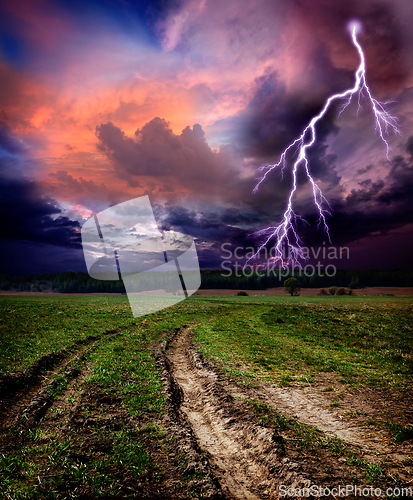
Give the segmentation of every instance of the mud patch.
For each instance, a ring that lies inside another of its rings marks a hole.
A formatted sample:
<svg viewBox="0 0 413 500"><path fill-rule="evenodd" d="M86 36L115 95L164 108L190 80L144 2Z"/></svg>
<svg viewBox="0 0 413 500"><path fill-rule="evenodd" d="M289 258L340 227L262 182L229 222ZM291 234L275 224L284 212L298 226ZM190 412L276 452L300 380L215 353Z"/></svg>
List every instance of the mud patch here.
<svg viewBox="0 0 413 500"><path fill-rule="evenodd" d="M156 350L155 355L158 368L165 386L165 392L170 410L166 418L168 422L168 428L171 429L177 444L176 456L180 455L188 457L188 461L185 465L185 473L193 477L190 482L190 486L194 493L200 494L202 498L215 499L225 498L218 481L212 472L207 458L204 456L191 427L179 409L184 399L184 395L183 391L172 375L172 366L170 361L165 352L169 346L184 330L185 326L176 329L168 335L168 339L160 343Z"/></svg>
<svg viewBox="0 0 413 500"><path fill-rule="evenodd" d="M313 387L272 387L263 382L255 382L251 385L237 384L226 376L223 372L205 361L191 343L190 329L186 328L166 347L167 357L166 366L171 378L171 395L180 414L190 427L201 452L207 457L211 470L219 482L226 498L278 498L278 488L281 484L302 488L312 483L334 488L338 484L356 484L364 487L373 484L382 486L407 485L413 480L410 468L411 442L396 446L384 437L385 433L353 421L344 408L331 408L331 394L323 395L321 386L316 392ZM347 394L349 406L355 394ZM346 399L339 391L336 398Z"/></svg>
<svg viewBox="0 0 413 500"><path fill-rule="evenodd" d="M272 386L264 382L254 389L253 394L282 412L306 424L316 427L328 436L342 440L358 453L360 459L376 464L409 461L413 455L413 444L412 440L397 441L388 430L395 425L411 425L412 421L411 405L407 396L402 401L393 395L383 391L365 388L346 388L334 380L334 376L325 376L327 380L320 376L320 380L314 386L304 387L291 386L287 387L280 387ZM412 475L406 476L404 472L400 471L400 475L403 480L413 479Z"/></svg>
<svg viewBox="0 0 413 500"><path fill-rule="evenodd" d="M181 422L174 403L176 394L169 398L168 412L149 413L129 412L122 390L114 391L106 383L101 385L93 379L95 362L99 354L90 358L89 353L96 348L103 352L105 347L98 338L88 346L82 346L70 357L64 358L50 370L41 372L38 378L40 386L33 384L22 400L18 398L19 393L9 394L16 411L4 418L1 440L0 466L12 464L11 476L15 482L22 484L27 498L82 498L86 499L107 498L189 499L198 498L223 499L218 483L214 481L206 457L202 456L190 429ZM165 393L171 392L165 358L158 349L158 367L165 381ZM119 370L117 380L122 379L126 386L129 382L129 371ZM167 345L167 340L181 331L177 329L164 336L163 348ZM36 468L36 475L30 475L30 468ZM149 350L153 351L160 346L154 344ZM16 469L17 459L22 465Z"/></svg>
<svg viewBox="0 0 413 500"><path fill-rule="evenodd" d="M167 351L168 369L177 388L170 392L178 395L175 399L181 415L191 428L200 449L207 457L212 471L219 482L224 495L228 498L247 499L276 498L278 485L282 483L301 488L310 486L311 482L302 471L300 465L284 456L278 445L281 437L272 429L256 424L242 401L235 400L228 392L216 373L205 366L190 346L190 329L185 329L170 345Z"/></svg>

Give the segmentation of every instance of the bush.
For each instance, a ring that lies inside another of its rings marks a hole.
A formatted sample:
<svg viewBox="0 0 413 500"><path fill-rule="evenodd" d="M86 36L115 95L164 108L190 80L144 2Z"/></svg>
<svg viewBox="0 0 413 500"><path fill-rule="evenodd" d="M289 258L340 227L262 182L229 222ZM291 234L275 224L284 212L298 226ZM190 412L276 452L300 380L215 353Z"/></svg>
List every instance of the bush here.
<svg viewBox="0 0 413 500"><path fill-rule="evenodd" d="M351 296L356 296L356 293L351 289L348 290L348 295Z"/></svg>
<svg viewBox="0 0 413 500"><path fill-rule="evenodd" d="M329 295L328 294L328 293L325 289L321 289L319 293L318 294L318 295L323 296Z"/></svg>
<svg viewBox="0 0 413 500"><path fill-rule="evenodd" d="M346 291L345 288L338 288L336 292L336 295L346 295Z"/></svg>
<svg viewBox="0 0 413 500"><path fill-rule="evenodd" d="M235 295L238 296L248 296L248 293L244 291L240 291Z"/></svg>
<svg viewBox="0 0 413 500"><path fill-rule="evenodd" d="M335 295L337 288L336 286L331 286L333 287L330 287L328 291L329 291L330 295Z"/></svg>

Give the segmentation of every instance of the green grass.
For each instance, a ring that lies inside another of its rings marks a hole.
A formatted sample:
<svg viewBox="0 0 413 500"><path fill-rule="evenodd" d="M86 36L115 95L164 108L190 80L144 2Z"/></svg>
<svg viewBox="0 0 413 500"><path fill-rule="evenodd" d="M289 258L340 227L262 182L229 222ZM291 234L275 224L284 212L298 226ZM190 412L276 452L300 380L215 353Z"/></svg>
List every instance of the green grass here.
<svg viewBox="0 0 413 500"><path fill-rule="evenodd" d="M147 349L148 339L153 336L144 330L126 329L120 338L103 342L83 361L91 367L91 373L84 381L82 388L83 395L93 395L93 400L84 399L78 416L84 421L92 417L92 426L97 438L84 444L85 435L81 422L66 431L63 440L55 421L63 421L68 416L56 411L49 411L41 423L44 430L39 427L22 437L19 429L15 447L10 447L1 456L3 470L0 474L0 479L6 492L16 498L65 498L61 488L63 484L69 485L69 498L81 498L82 487L86 487L97 497L104 495L122 495L123 489L119 478L128 477L137 480L144 471L153 465L146 447L148 439L156 443L164 437L157 427L148 423L141 427L131 427L126 419L115 422L119 429L107 427L106 414L112 409L111 400L118 407L127 410L130 419L144 415L146 420L157 420L166 410L166 402L152 352ZM61 376L54 395L58 397L67 384ZM97 446L98 453L100 443L110 447L96 459L93 446ZM58 433L47 434L48 425L53 425ZM41 489L36 478L42 478ZM102 400L110 404L100 404Z"/></svg>
<svg viewBox="0 0 413 500"><path fill-rule="evenodd" d="M244 305L232 314L225 317L215 318L197 328L196 338L203 353L222 366L224 370L241 368L247 373L272 380L282 386L308 378L320 372L332 372L338 374L342 383L390 387L408 390L412 387L413 363L412 355L413 339L413 316L412 299L407 298L333 297L232 297L219 300L225 304ZM217 298L208 298L210 302L218 301Z"/></svg>
<svg viewBox="0 0 413 500"><path fill-rule="evenodd" d="M345 465L356 468L367 480L374 484L384 484L387 479L385 472L380 464L375 464L356 457L348 447L345 442L338 438L323 435L319 429L313 426L301 423L279 412L265 403L255 400L246 401L258 415L259 420L263 425L273 427L276 431L274 435L273 440L278 443L279 449L286 453L287 451L286 445L290 448L295 448L298 452L308 454L319 455L319 450L324 450L330 455L336 457L342 457ZM281 432L284 439L280 439L279 432Z"/></svg>
<svg viewBox="0 0 413 500"><path fill-rule="evenodd" d="M25 369L42 356L53 352L57 352L70 345L75 341L83 339L90 335L100 335L106 331L136 326L144 322L157 318L163 323L159 329L154 322L153 333L173 328L185 322L210 317L209 312L218 313L224 308L220 304L200 303L186 301L166 310L140 318L133 318L127 297L117 296L90 296L86 295L76 296L5 296L0 296L0 374L20 369Z"/></svg>
<svg viewBox="0 0 413 500"><path fill-rule="evenodd" d="M147 470L151 471L153 480L161 482L163 477L162 464L153 460L150 450L167 447L173 450L176 446L159 425L167 409L166 398L151 346L156 344L175 328L194 321L206 321L212 316L224 313L228 306L186 301L172 308L141 318L133 318L126 299L122 297L74 296L41 297L19 296L2 298L1 371L6 372L27 367L41 356L59 350L88 335L96 335L96 345L81 359L74 359L69 366L86 372L77 393L66 397L65 390L70 382L65 375L57 373L52 376L56 383L50 394L56 403L45 414L37 427L32 430L16 425L11 431L9 444L0 452L0 482L3 494L14 499L42 499L81 498L86 490L88 498L111 497L125 498L129 493L128 484L132 487ZM69 421L70 413L74 404L79 404L75 421ZM182 472L182 483L188 482L196 476ZM100 336L106 330L115 330L117 336ZM66 408L58 403L62 400L68 401ZM118 409L125 417L116 417Z"/></svg>
<svg viewBox="0 0 413 500"><path fill-rule="evenodd" d="M98 335L106 331L130 324L131 318L130 308L126 297L87 296L0 296L0 374L18 369L25 369L41 356L58 351L76 341L91 335Z"/></svg>
<svg viewBox="0 0 413 500"><path fill-rule="evenodd" d="M316 427L301 423L290 418L264 403L255 400L251 400L246 402L252 407L254 411L260 415L260 422L264 425L273 427L278 431L290 431L294 436L295 447L302 451L314 450L318 448L326 449L331 455L340 456L344 454L345 450L345 443L339 439L324 436Z"/></svg>
<svg viewBox="0 0 413 500"><path fill-rule="evenodd" d="M69 396L68 412L76 401L80 401L80 416L92 419L93 443L86 443L82 424L62 427L68 415L51 407L38 427L27 433L16 427L12 432L16 439L0 453L0 482L3 493L15 499L80 498L84 487L96 497L124 496L126 490L119 477L135 482L149 469L162 481L163 473L159 463L154 462L150 450L154 447L174 447L159 424L167 408L153 352L149 347L158 343L164 334L183 324L193 324L200 351L239 383L254 385L258 379L265 379L281 386L296 384L312 384L319 372L333 372L344 383L411 390L413 369L412 354L412 298L332 297L193 297L170 308L141 318L133 318L126 297L90 296L0 296L0 374L26 368L42 356L60 350L89 335L98 336L96 345L83 360L75 360L71 366L82 370L89 367L79 394ZM315 429L295 422L278 412L270 413L257 402L250 402L264 423L294 434L302 450L320 447L335 455L342 453L340 441L324 437ZM113 402L129 416L114 429L105 422L111 407L100 402L100 397ZM396 442L411 438L411 426L387 427ZM56 401L64 397L69 380L57 373L53 396ZM364 462L360 466L369 479L380 478L380 469ZM118 336L101 336L107 330L114 330ZM103 454L98 452L101 446L109 446ZM340 403L332 398L332 408ZM190 480L183 473L182 482Z"/></svg>

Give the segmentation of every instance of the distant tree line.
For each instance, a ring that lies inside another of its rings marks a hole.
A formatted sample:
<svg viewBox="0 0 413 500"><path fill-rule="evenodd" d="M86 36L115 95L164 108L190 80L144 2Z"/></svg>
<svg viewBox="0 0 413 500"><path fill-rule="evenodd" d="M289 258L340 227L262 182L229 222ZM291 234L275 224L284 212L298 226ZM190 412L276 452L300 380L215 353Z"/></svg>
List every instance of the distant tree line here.
<svg viewBox="0 0 413 500"><path fill-rule="evenodd" d="M319 275L316 273L312 276L307 276L302 272L297 271L293 272L289 272L283 271L281 275L276 272L244 273L242 271L234 272L228 277L228 273L220 270L208 271L202 271L202 283L201 288L206 289L229 289L260 290L277 287L282 287L287 279L294 277L298 279L302 288L328 288L332 286L341 287L347 287L353 289L357 289L365 287L413 287L413 269L403 270L337 270L334 276Z"/></svg>
<svg viewBox="0 0 413 500"><path fill-rule="evenodd" d="M244 273L240 272L229 274L220 270L201 271L201 289L222 289L263 290L269 288L282 287L287 279L293 277L298 279L302 288L328 288L334 286L355 289L366 287L413 287L413 269L406 270L337 270L334 276L329 277L325 275L306 276L303 272L283 272L282 276L272 272L268 273L262 272L260 277L257 273ZM12 277L6 274L0 274L0 290L42 292L47 291L63 293L126 293L124 285L122 280L97 280L82 272L70 272L52 274L48 273L17 276ZM176 286L176 273L145 273L145 290L163 289L167 291L173 291Z"/></svg>
<svg viewBox="0 0 413 500"><path fill-rule="evenodd" d="M0 290L42 292L47 291L63 293L125 293L123 281L119 280L118 281L98 280L92 278L86 273L79 272L77 273L69 271L70 272L52 274L48 273L29 275L24 275L16 277L11 277L5 274L0 274Z"/></svg>

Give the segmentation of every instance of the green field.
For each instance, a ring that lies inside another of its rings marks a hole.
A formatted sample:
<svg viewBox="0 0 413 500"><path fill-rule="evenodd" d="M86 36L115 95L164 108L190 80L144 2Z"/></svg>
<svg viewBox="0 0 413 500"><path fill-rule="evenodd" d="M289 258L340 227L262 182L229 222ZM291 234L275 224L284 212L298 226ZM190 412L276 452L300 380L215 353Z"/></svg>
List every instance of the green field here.
<svg viewBox="0 0 413 500"><path fill-rule="evenodd" d="M318 371L339 373L348 383L365 383L408 388L412 382L413 368L412 350L413 338L413 298L362 297L193 297L171 308L148 316L142 319L132 317L126 297L72 296L33 297L21 296L4 296L0 298L1 324L0 374L26 368L41 356L66 347L74 341L109 330L117 329L128 331L148 321L154 322L149 330L149 341L160 332L166 332L187 322L198 323L196 338L203 353L231 369L243 366L243 376L265 375L280 381L289 377L310 376Z"/></svg>
<svg viewBox="0 0 413 500"><path fill-rule="evenodd" d="M71 356L64 372L57 370L49 375L55 382L49 394L55 403L41 418L39 426L22 431L26 427L16 424L4 434L0 453L0 484L7 498L124 498L133 481L137 482L144 472L151 469L151 480L167 481L168 475L160 463L173 452L174 443L160 423L169 408L155 362L154 346L166 339L177 326L194 325L194 341L203 355L239 384L250 384L261 379L282 387L292 384L315 384L320 373L332 373L343 387L367 387L399 393L412 394L413 299L392 297L193 297L171 308L141 318L132 317L126 296L0 296L0 376L23 369L23 372L41 357L67 348ZM186 456L173 457L183 485L190 480L185 471ZM116 418L118 422L115 426L101 424L107 420L109 404L123 411ZM87 340L93 348L76 357L75 341ZM93 440L90 434L85 434L85 425L76 426L76 418L81 418L94 426ZM68 424L73 405L78 400L79 417L75 418L74 423ZM109 443L104 454L98 452L102 443ZM69 367L78 378L72 379L67 375ZM62 492L62 484L69 485L69 494Z"/></svg>
<svg viewBox="0 0 413 500"><path fill-rule="evenodd" d="M231 366L230 370L239 366L245 367L240 376L263 376L282 384L290 380L307 381L320 372L333 372L340 376L342 383L394 387L408 391L412 386L413 364L412 354L413 338L413 311L411 298L357 297L247 297L243 298L233 297L224 300L211 297L210 302L223 303L234 308L233 315L218 318L200 326L196 337L203 353L225 367Z"/></svg>

